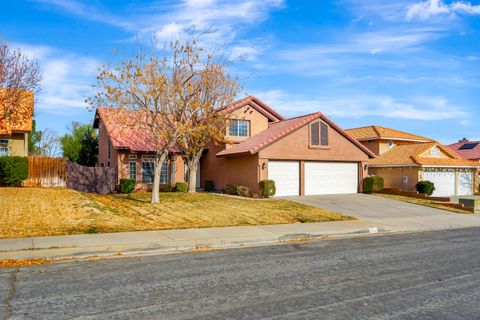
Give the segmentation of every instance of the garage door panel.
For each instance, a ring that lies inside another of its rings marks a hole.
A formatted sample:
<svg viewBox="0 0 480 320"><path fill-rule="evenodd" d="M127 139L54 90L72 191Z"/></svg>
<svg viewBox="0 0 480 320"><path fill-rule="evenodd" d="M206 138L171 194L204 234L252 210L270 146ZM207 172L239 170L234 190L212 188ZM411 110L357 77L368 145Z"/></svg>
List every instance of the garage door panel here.
<svg viewBox="0 0 480 320"><path fill-rule="evenodd" d="M472 172L459 172L458 175L458 195L462 196L467 195L471 195L473 194L473 190L474 184L473 179L474 177Z"/></svg>
<svg viewBox="0 0 480 320"><path fill-rule="evenodd" d="M456 181L454 172L424 172L423 176L423 180L434 182L435 190L432 196L439 196L443 197L448 196L455 196L455 187Z"/></svg>
<svg viewBox="0 0 480 320"><path fill-rule="evenodd" d="M358 193L358 164L356 163L316 162L305 162L305 195L326 194L341 194Z"/></svg>
<svg viewBox="0 0 480 320"><path fill-rule="evenodd" d="M275 181L276 191L276 196L280 196L299 195L300 185L300 170L299 161L268 161L268 175L269 179Z"/></svg>

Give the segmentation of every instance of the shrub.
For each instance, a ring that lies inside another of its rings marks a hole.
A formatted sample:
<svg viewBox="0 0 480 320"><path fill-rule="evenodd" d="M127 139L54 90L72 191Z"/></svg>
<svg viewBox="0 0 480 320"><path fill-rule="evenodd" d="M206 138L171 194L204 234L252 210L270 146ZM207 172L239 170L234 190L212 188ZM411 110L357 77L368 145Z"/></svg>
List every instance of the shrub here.
<svg viewBox="0 0 480 320"><path fill-rule="evenodd" d="M248 197L249 195L249 188L245 186L237 186L236 190L236 194L243 197Z"/></svg>
<svg viewBox="0 0 480 320"><path fill-rule="evenodd" d="M180 192L184 193L188 192L188 184L184 182L178 182L175 184L174 191L176 192Z"/></svg>
<svg viewBox="0 0 480 320"><path fill-rule="evenodd" d="M275 182L272 180L261 180L259 183L260 195L261 197L266 198L274 196L276 192Z"/></svg>
<svg viewBox="0 0 480 320"><path fill-rule="evenodd" d="M124 194L128 194L133 192L135 188L135 180L131 179L120 179L120 193Z"/></svg>
<svg viewBox="0 0 480 320"><path fill-rule="evenodd" d="M225 193L228 194L233 195L237 195L237 185L235 184L227 184L225 188Z"/></svg>
<svg viewBox="0 0 480 320"><path fill-rule="evenodd" d="M429 181L419 181L416 185L416 190L420 193L422 193L428 196L432 195L435 190L436 190L434 185L435 184Z"/></svg>
<svg viewBox="0 0 480 320"><path fill-rule="evenodd" d="M2 156L0 159L0 183L10 186L18 186L24 180L28 178L28 158L24 157L14 156Z"/></svg>
<svg viewBox="0 0 480 320"><path fill-rule="evenodd" d="M213 180L207 180L205 181L204 190L207 192L214 192L215 190L215 184Z"/></svg>
<svg viewBox="0 0 480 320"><path fill-rule="evenodd" d="M376 192L380 191L384 189L384 180L382 177L376 176L369 176L365 178L363 184L364 188L364 193L370 194Z"/></svg>
<svg viewBox="0 0 480 320"><path fill-rule="evenodd" d="M165 192L173 192L174 187L170 184L167 184L163 186L162 191Z"/></svg>

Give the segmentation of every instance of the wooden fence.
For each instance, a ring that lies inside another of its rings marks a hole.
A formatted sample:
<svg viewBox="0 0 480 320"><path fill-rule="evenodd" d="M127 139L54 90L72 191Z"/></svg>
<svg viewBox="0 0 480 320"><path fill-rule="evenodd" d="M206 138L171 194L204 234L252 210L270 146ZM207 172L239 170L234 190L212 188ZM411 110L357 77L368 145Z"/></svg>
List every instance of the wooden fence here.
<svg viewBox="0 0 480 320"><path fill-rule="evenodd" d="M27 178L23 183L24 186L31 186L54 187L66 187L67 183L66 164L66 159L61 158L36 157L32 156L28 158L29 173Z"/></svg>
<svg viewBox="0 0 480 320"><path fill-rule="evenodd" d="M28 157L29 172L28 177L23 183L23 186L34 187L40 186L43 187L66 187L84 192L99 193L105 194L114 192L116 187L117 177L117 172L116 168L92 167L83 166L69 161L64 158L32 157Z"/></svg>

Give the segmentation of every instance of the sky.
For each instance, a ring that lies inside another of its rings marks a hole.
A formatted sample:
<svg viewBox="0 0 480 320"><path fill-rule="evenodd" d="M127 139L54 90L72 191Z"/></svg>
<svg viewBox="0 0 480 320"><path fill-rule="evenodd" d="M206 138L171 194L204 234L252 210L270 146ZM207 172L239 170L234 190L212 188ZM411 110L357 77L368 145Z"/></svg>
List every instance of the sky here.
<svg viewBox="0 0 480 320"><path fill-rule="evenodd" d="M18 0L4 1L0 15L0 35L14 47L37 59L43 72L42 88L37 97L35 109L37 125L40 129L49 128L63 134L72 121L91 123L93 116L84 100L92 94L99 65L112 61L114 50L124 50L139 44L149 45L154 37L159 42L166 42L179 36L193 25L198 29L208 28L212 30L204 40L206 46L214 46L245 59L232 65L232 74L238 76L243 87L239 97L255 95L288 118L320 110L345 129L369 125L380 125L434 138L444 143L452 143L461 138L480 139L480 1L414 0L237 0L130 1L122 0L99 1L61 0Z"/></svg>

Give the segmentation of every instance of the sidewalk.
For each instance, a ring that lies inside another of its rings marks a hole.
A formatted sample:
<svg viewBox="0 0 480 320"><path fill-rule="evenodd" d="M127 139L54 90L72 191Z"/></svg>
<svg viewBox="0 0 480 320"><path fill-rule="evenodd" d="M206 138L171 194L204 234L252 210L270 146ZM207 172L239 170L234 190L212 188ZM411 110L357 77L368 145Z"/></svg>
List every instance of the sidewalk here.
<svg viewBox="0 0 480 320"><path fill-rule="evenodd" d="M64 258L79 258L93 256L133 255L188 251L196 249L238 247L272 244L312 238L349 236L369 233L369 228L377 227L379 233L383 233L395 231L372 222L362 220L358 221L345 221L280 225L251 226L171 230L75 235L10 239L0 240L0 259Z"/></svg>

